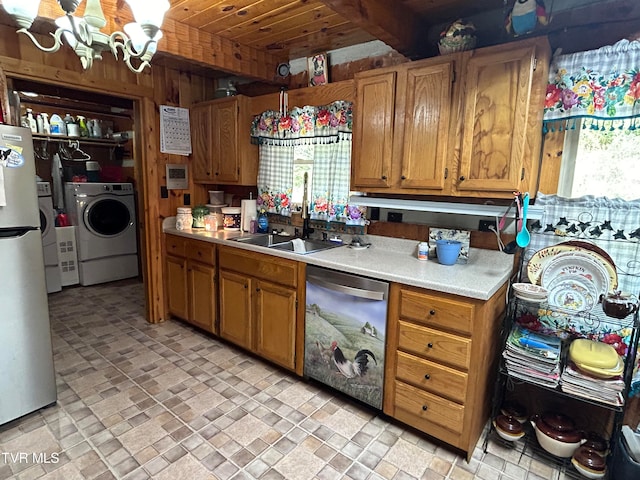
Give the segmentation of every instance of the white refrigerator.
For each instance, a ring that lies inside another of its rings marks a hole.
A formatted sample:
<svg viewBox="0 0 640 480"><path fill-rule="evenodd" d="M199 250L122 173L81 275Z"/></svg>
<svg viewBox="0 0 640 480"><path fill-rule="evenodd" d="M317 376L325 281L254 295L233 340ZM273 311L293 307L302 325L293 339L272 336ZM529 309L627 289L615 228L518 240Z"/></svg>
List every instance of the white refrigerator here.
<svg viewBox="0 0 640 480"><path fill-rule="evenodd" d="M47 294L35 173L35 164L31 131L25 128L0 125L0 425L56 402L57 398Z"/></svg>

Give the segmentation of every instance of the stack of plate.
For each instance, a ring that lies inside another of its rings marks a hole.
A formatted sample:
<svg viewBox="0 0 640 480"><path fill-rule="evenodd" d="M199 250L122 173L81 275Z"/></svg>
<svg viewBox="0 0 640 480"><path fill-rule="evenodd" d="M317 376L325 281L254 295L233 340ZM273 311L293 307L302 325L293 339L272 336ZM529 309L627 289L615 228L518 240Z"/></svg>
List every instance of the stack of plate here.
<svg viewBox="0 0 640 480"><path fill-rule="evenodd" d="M615 264L609 255L603 250L589 242L579 241L571 241L541 249L532 256L527 265L527 274L532 284L540 285L548 290L548 302L550 306L567 312L591 311L598 302L599 296L617 288L618 282Z"/></svg>
<svg viewBox="0 0 640 480"><path fill-rule="evenodd" d="M539 303L546 300L548 296L548 290L541 286L535 285L528 283L514 283L512 287L514 291L514 296L522 300L534 303Z"/></svg>
<svg viewBox="0 0 640 480"><path fill-rule="evenodd" d="M624 363L622 359L611 345L586 339L577 339L572 342L569 349L569 359L582 371L598 378L612 378L622 374L624 367Z"/></svg>

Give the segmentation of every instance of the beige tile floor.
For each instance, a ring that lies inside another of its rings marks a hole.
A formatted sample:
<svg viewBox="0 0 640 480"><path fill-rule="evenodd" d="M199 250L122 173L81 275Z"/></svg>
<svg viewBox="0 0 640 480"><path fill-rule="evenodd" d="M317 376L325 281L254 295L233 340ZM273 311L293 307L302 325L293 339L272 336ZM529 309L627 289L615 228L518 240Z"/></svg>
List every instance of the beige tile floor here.
<svg viewBox="0 0 640 480"><path fill-rule="evenodd" d="M481 441L469 463L453 451L360 405L307 382L175 320L154 326L145 322L142 284L130 280L89 287L67 288L49 297L59 398L57 404L0 427L0 479L158 479L162 480L201 479L383 479L510 479L514 480L561 479L565 476L542 459L533 459L491 441L485 454Z"/></svg>

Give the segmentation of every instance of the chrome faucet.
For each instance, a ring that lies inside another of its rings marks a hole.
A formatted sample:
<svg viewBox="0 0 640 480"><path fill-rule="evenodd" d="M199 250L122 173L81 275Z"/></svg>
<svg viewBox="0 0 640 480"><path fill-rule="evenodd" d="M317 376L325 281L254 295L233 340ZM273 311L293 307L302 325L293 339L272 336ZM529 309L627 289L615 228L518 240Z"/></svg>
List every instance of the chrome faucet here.
<svg viewBox="0 0 640 480"><path fill-rule="evenodd" d="M314 233L314 229L310 227L309 223L308 200L308 173L305 171L304 176L302 208L302 216L303 222L302 239L309 239L310 234Z"/></svg>

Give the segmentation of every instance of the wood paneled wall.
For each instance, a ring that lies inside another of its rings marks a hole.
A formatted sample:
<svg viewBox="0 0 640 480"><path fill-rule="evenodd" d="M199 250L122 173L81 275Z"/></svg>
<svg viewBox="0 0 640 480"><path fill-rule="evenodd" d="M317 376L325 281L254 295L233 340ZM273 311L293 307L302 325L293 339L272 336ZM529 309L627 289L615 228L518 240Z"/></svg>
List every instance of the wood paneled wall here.
<svg viewBox="0 0 640 480"><path fill-rule="evenodd" d="M170 163L189 163L189 157L163 154L159 150L159 104L188 107L193 103L213 98L216 85L214 80L156 65L143 74L134 74L121 62L117 62L110 53L105 53L102 61L97 60L91 70L83 71L78 57L66 47L55 53L44 53L37 49L26 36L16 34L15 28L0 24L0 67L8 78L21 78L88 91L102 92L134 100L136 137L134 144L136 166L135 170L142 266L146 292L147 321L154 323L165 320L168 316L165 307L163 281L162 222L165 217L174 215L177 206L183 205L183 194L193 192L193 183L187 191L172 191L168 198L164 199L160 196L161 185L165 185L165 164ZM51 39L41 36L40 41L46 45L51 44Z"/></svg>

